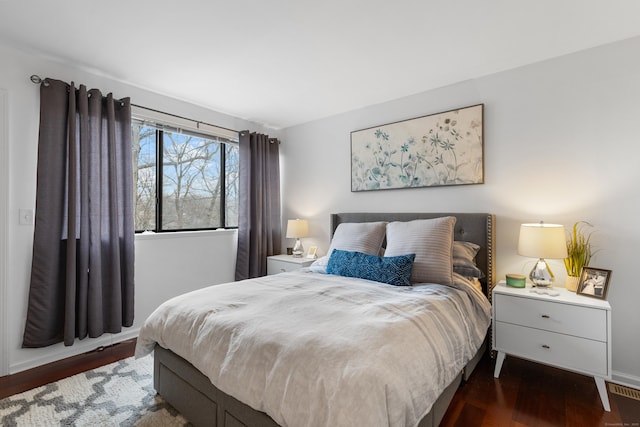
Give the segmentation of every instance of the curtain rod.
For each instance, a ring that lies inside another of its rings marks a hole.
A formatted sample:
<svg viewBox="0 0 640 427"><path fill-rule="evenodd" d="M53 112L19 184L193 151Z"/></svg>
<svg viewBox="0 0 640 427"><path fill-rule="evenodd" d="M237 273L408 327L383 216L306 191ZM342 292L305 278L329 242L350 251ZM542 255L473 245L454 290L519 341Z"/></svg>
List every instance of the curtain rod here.
<svg viewBox="0 0 640 427"><path fill-rule="evenodd" d="M217 125L215 125L205 122L196 120L173 114L161 111L143 106L131 103L131 106L143 109L150 111L175 117L180 119L187 120L209 126L219 128L233 132L239 133L241 132L234 129L225 128ZM49 86L49 83L47 82L47 78L43 79L39 76L34 74L30 76L31 82L35 84L44 84L44 86Z"/></svg>
<svg viewBox="0 0 640 427"><path fill-rule="evenodd" d="M32 82L35 84L44 84L45 86L49 86L49 84L46 80L41 78L37 75L31 75L30 78L31 82Z"/></svg>
<svg viewBox="0 0 640 427"><path fill-rule="evenodd" d="M47 78L42 79L40 76L36 75L31 75L30 78L31 82L35 84L42 84L46 87L47 87L51 84L47 81L49 79ZM124 103L121 99L118 99L114 98L114 101L119 102L123 107ZM68 83L65 83L67 87L68 90L70 86Z"/></svg>
<svg viewBox="0 0 640 427"><path fill-rule="evenodd" d="M238 130L226 128L218 125L214 125L209 123L193 119L162 111L143 106L131 103L131 106L146 110L153 112L170 116L180 119L189 121L209 126L226 130L231 132L235 132L239 134L242 131L236 131Z"/></svg>

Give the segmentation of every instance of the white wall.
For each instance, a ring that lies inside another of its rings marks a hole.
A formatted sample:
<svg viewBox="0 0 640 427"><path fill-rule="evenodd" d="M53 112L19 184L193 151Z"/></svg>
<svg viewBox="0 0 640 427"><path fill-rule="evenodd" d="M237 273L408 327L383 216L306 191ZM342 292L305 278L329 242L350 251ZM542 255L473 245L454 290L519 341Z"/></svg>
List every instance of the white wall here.
<svg viewBox="0 0 640 427"><path fill-rule="evenodd" d="M2 203L7 203L6 235L0 236L9 250L6 259L5 283L0 282L0 295L7 295L0 302L0 343L8 361L0 365L0 375L11 373L91 350L101 345L106 345L135 336L141 323L159 303L170 297L199 287L233 280L235 269L236 231L223 231L146 236L136 236L136 302L135 325L123 333L78 341L71 347L55 345L42 349L20 349L26 316L33 233L33 226L18 225L18 209L35 207L38 126L39 122L39 86L30 82L29 75L36 74L98 88L104 93L113 92L117 98L131 96L132 103L237 130L248 129L278 135L262 126L173 99L155 94L77 69L70 65L57 62L26 52L20 51L11 46L0 44L0 90L8 95L8 159L2 158L10 166L7 180L0 181L0 195L7 194ZM6 129L0 129L1 136Z"/></svg>
<svg viewBox="0 0 640 427"><path fill-rule="evenodd" d="M509 272L527 273L532 263L515 253L519 223L541 220L569 225L578 220L587 220L595 225L594 241L600 250L591 265L614 270L608 299L613 307L613 366L616 379L640 387L640 344L636 332L640 326L640 287L635 283L634 250L640 246L640 228L633 226L640 216L638 122L640 115L640 37L629 40L370 107L288 129L279 133L255 124L155 94L0 44L0 89L6 90L8 101L9 182L0 182L0 194L7 193L8 218L5 244L9 249L6 261L6 301L0 301L0 320L4 309L8 321L0 326L1 345L8 355L9 373L85 351L135 333L134 328L118 336L84 340L71 347L53 346L43 349L19 349L26 313L33 226L18 226L18 208L34 208L39 104L38 87L28 80L31 74L80 83L114 93L116 97L131 96L133 103L231 128L263 131L282 139L283 218L309 217L312 237L304 240L305 248L317 243L321 252L328 248L328 214L338 211L485 211L497 214L497 267L499 277ZM470 105L485 103L485 185L350 193L350 131ZM235 232L223 231L212 234L173 236L139 236L136 241L137 325L160 299L200 286L226 281L233 276L235 253ZM552 263L559 282L564 281L564 270L559 262Z"/></svg>
<svg viewBox="0 0 640 427"><path fill-rule="evenodd" d="M612 306L614 379L640 387L640 340L636 337L640 324L640 288L636 280L635 252L640 245L640 227L635 226L640 215L640 150L638 125L640 120L640 37L629 40L469 81L286 129L281 148L283 160L283 220L300 217L309 219L312 237L304 240L305 247L316 245L324 252L328 249L329 214L339 211L436 211L491 212L497 215L497 272L499 278L508 273L529 273L533 261L516 255L516 244L520 223L543 220L571 226L577 220L587 220L595 226L593 240L599 250L591 266L614 270L608 298ZM485 104L485 184L479 185L351 193L350 188L350 131L471 105ZM552 261L552 268L559 283L563 285L566 274L560 261Z"/></svg>
<svg viewBox="0 0 640 427"><path fill-rule="evenodd" d="M136 235L136 312L136 318L132 327L137 331L146 317L162 302L180 293L200 288L205 284L211 285L234 281L237 241L237 230L217 230L209 231Z"/></svg>

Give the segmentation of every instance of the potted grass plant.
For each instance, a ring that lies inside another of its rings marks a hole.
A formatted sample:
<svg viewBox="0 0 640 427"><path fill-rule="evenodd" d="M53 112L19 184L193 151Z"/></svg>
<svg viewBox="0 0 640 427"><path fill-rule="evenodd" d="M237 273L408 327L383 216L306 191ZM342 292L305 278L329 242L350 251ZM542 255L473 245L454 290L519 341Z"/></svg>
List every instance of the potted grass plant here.
<svg viewBox="0 0 640 427"><path fill-rule="evenodd" d="M579 221L573 224L572 232L567 241L567 250L568 256L564 260L565 267L567 272L567 278L565 286L568 290L576 292L582 268L589 265L591 259L593 254L591 242L591 233L584 233L584 226L593 226L586 221Z"/></svg>

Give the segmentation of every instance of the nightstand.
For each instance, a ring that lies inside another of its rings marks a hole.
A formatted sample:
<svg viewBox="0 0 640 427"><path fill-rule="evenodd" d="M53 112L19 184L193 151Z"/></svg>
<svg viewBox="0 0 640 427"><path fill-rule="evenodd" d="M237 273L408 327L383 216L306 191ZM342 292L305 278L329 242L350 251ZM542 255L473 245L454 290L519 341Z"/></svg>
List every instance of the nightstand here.
<svg viewBox="0 0 640 427"><path fill-rule="evenodd" d="M275 255L267 257L267 274L270 275L301 269L301 268L310 266L315 260L303 257L299 258L296 258L290 255Z"/></svg>
<svg viewBox="0 0 640 427"><path fill-rule="evenodd" d="M611 411L605 384L605 380L611 380L611 307L607 301L581 296L562 288L552 288L560 295L556 296L532 293L530 284L525 288L508 288L503 280L493 288L492 310L493 314L493 349L498 351L494 375L498 379L504 361L507 354L594 377L604 410Z"/></svg>

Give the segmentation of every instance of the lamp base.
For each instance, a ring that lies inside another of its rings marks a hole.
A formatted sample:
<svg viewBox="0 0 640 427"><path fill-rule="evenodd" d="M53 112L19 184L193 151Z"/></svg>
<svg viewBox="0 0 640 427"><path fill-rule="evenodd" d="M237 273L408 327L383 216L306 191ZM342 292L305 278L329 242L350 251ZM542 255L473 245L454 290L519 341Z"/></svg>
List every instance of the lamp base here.
<svg viewBox="0 0 640 427"><path fill-rule="evenodd" d="M304 253L304 249L302 244L299 238L297 238L292 253L293 257L300 258L302 257Z"/></svg>
<svg viewBox="0 0 640 427"><path fill-rule="evenodd" d="M545 260L542 258L540 258L530 273L529 277L534 286L542 288L548 288L553 286L554 276Z"/></svg>

